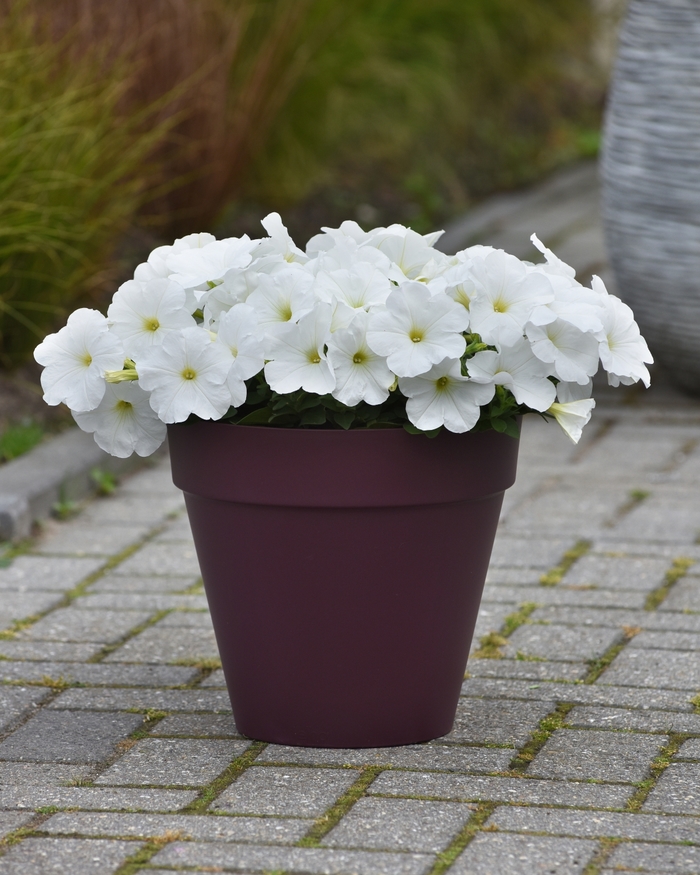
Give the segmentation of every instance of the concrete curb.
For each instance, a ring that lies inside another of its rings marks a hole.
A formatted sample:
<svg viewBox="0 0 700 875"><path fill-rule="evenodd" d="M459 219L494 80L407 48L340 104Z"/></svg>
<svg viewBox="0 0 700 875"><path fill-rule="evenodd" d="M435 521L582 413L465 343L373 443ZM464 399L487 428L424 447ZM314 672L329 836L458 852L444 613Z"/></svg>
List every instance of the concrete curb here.
<svg viewBox="0 0 700 875"><path fill-rule="evenodd" d="M71 429L42 443L26 454L0 467L0 541L16 541L29 536L34 522L48 517L58 502L78 501L97 493L97 487L90 475L91 470L97 468L115 475L122 475L143 467L150 460L134 455L126 459L115 458L101 450L90 435L77 428Z"/></svg>

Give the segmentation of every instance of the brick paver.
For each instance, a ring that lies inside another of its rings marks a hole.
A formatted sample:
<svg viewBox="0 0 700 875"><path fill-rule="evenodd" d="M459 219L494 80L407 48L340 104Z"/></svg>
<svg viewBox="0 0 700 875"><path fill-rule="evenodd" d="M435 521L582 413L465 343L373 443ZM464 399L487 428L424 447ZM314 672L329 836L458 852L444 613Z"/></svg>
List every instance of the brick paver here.
<svg viewBox="0 0 700 875"><path fill-rule="evenodd" d="M700 401L682 396L657 371L652 390L599 388L595 417L576 448L553 426L531 417L525 422L517 484L507 494L472 650L488 635L491 644L470 659L454 728L446 737L424 745L368 750L307 749L254 743L238 734L230 709L181 494L172 486L166 459L125 480L112 496L95 500L71 521L50 522L24 553L0 568L0 874L162 872L185 870L386 875L553 873L563 875L608 875L620 871L689 875L700 871ZM607 271L586 250L597 233L591 172L583 170L566 204L544 193L528 223L522 213L501 216L493 241L511 241L537 231L584 273ZM573 548L578 558L551 574Z"/></svg>

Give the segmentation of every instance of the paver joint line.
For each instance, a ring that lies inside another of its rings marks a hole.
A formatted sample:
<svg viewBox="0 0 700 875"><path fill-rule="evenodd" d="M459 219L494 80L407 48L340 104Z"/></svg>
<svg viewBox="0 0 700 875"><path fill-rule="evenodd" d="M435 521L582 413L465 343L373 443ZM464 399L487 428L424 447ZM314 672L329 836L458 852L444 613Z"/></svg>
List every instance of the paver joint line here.
<svg viewBox="0 0 700 875"><path fill-rule="evenodd" d="M73 518L44 524L43 533L0 554L0 870L35 872L37 859L78 871L85 860L117 875L188 870L371 875L466 875L473 872L550 871L568 875L608 875L620 869L684 875L700 871L700 671L696 655L700 644L700 401L679 394L657 369L650 389L596 387L597 410L578 446L567 442L555 425L529 416L523 426L517 484L507 492L454 727L445 738L403 748L340 751L267 744L241 737L232 717L182 496L172 485L166 458L123 481L109 498L98 498ZM614 292L595 212L596 188L590 165L522 197L487 204L458 231L499 246L534 231L583 274L599 273ZM55 481L42 502L19 493L16 480L0 499L0 528L28 526L35 511L44 513L60 496ZM78 460L68 452L59 462L74 474ZM46 447L39 460L48 474Z"/></svg>

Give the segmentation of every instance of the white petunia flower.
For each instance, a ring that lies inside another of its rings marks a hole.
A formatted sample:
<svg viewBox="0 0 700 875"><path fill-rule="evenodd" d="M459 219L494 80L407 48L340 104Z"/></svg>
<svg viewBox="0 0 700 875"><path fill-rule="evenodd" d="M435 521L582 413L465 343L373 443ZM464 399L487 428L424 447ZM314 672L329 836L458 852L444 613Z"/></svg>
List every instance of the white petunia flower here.
<svg viewBox="0 0 700 875"><path fill-rule="evenodd" d="M590 377L594 375L598 368L598 342L592 334L582 332L572 324L561 319L557 319L547 324L540 326L530 324L526 325L526 334L529 340L533 354L542 361L553 365L554 375L560 380L587 384Z"/></svg>
<svg viewBox="0 0 700 875"><path fill-rule="evenodd" d="M414 280L427 275L426 268L428 264L432 262L443 265L447 264L447 257L433 248L431 243L411 229L401 228L400 234L391 230L393 226L387 229L378 229L369 236L368 244L374 246L387 256L393 264L399 268L404 279ZM429 272L434 276L435 268ZM430 239L436 239L434 235L430 235Z"/></svg>
<svg viewBox="0 0 700 875"><path fill-rule="evenodd" d="M385 359L372 351L367 344L366 335L368 320L368 315L362 311L356 313L349 327L333 333L329 342L327 355L335 375L336 385L332 393L335 398L348 407L352 407L363 401L371 405L379 405L389 397L389 390L395 381L395 376L387 366Z"/></svg>
<svg viewBox="0 0 700 875"><path fill-rule="evenodd" d="M44 401L52 407L64 402L72 411L81 412L91 410L98 406L105 393L104 375L106 371L123 368L125 354L121 340L109 330L109 325L105 316L93 309L80 308L70 315L65 326L58 332L47 336L34 350L34 359L44 367L41 377L41 384L44 391Z"/></svg>
<svg viewBox="0 0 700 875"><path fill-rule="evenodd" d="M344 303L354 310L368 309L374 306L384 304L393 287L388 278L381 272L368 263L358 263L353 266L352 270L342 269L329 272L321 271L316 275L314 286L314 292L323 300L330 302L336 300Z"/></svg>
<svg viewBox="0 0 700 875"><path fill-rule="evenodd" d="M279 214L273 211L260 221L270 237L261 240L255 252L256 256L265 256L273 254L280 254L286 262L295 262L303 264L310 259L293 241Z"/></svg>
<svg viewBox="0 0 700 875"><path fill-rule="evenodd" d="M634 318L632 310L617 297L610 295L603 297L602 292L607 290L599 277L593 276L593 289L600 292L603 305L602 330L598 335L600 360L608 374L608 382L612 387L621 384L630 385L641 379L647 388L650 384L650 374L644 363L653 363L653 358Z"/></svg>
<svg viewBox="0 0 700 875"><path fill-rule="evenodd" d="M275 334L289 323L297 322L299 318L312 310L316 300L310 292L313 282L313 276L302 268L291 268L271 275L259 275L257 289L245 301L255 310L259 326L270 336Z"/></svg>
<svg viewBox="0 0 700 875"><path fill-rule="evenodd" d="M116 291L107 313L113 332L122 339L127 357L136 358L144 351L161 343L166 335L170 331L197 325L185 307L186 294L183 288L173 281L166 279L156 279L149 282L127 281Z"/></svg>
<svg viewBox="0 0 700 875"><path fill-rule="evenodd" d="M335 378L326 356L325 348L330 339L331 305L321 302L312 311L301 317L297 323L291 323L279 329L274 337L270 339L269 350L270 360L265 365L265 376L269 386L275 393L286 394L301 389L307 392L322 395L331 393L335 387Z"/></svg>
<svg viewBox="0 0 700 875"><path fill-rule="evenodd" d="M399 379L399 389L407 398L406 411L409 419L417 428L428 431L444 425L449 431L460 433L468 431L474 427L480 416L480 406L490 402L495 392L495 385L478 383L461 375L460 360L447 359L432 367L428 372L417 377Z"/></svg>
<svg viewBox="0 0 700 875"><path fill-rule="evenodd" d="M206 233L195 233L176 239L173 244L158 247L151 252L146 262L137 266L134 275L134 279L140 282L147 282L154 279L163 278L168 278L172 272L167 265L167 257L172 254L176 254L187 249L201 248L216 240L213 234Z"/></svg>
<svg viewBox="0 0 700 875"><path fill-rule="evenodd" d="M585 385L574 382L559 381L556 388L557 394L557 401L564 404L575 401L587 399L591 398L593 387L593 382L590 378Z"/></svg>
<svg viewBox="0 0 700 875"><path fill-rule="evenodd" d="M474 259L471 266L476 293L470 299L470 326L472 331L479 334L486 343L499 346L510 346L522 337L525 325L529 320L536 306L555 300L552 285L544 274L530 272L520 260L500 250L495 250L482 257Z"/></svg>
<svg viewBox="0 0 700 875"><path fill-rule="evenodd" d="M74 419L83 431L94 434L95 441L99 447L114 456L125 459L134 452L143 457L151 455L164 442L167 432L167 427L158 417L150 406L148 394L136 383L107 384L105 395L96 409L85 412L73 412Z"/></svg>
<svg viewBox="0 0 700 875"><path fill-rule="evenodd" d="M538 235L534 233L529 237L534 246L545 256L546 262L542 267L546 271L573 279L576 274L575 269L563 261L559 258L539 240Z"/></svg>
<svg viewBox="0 0 700 875"><path fill-rule="evenodd" d="M261 371L264 364L263 346L258 334L258 325L255 312L252 307L245 304L237 304L230 310L221 315L217 340L233 356L227 379L227 385L231 395L231 404L235 407L239 407L245 402L247 393L245 381Z"/></svg>
<svg viewBox="0 0 700 875"><path fill-rule="evenodd" d="M592 410L595 406L595 401L591 399L583 399L566 403L553 403L547 412L553 415L558 423L574 443L578 443L584 427L590 419Z"/></svg>
<svg viewBox="0 0 700 875"><path fill-rule="evenodd" d="M466 262L450 267L441 277L445 284L445 291L447 295L460 304L469 312L472 300L477 294L476 288L469 264Z"/></svg>
<svg viewBox="0 0 700 875"><path fill-rule="evenodd" d="M203 419L218 419L230 408L231 398L226 382L231 365L231 353L222 344L213 342L208 332L200 327L171 332L165 337L161 346L151 348L138 363L139 384L150 393L150 404L164 423L183 422L191 413Z"/></svg>
<svg viewBox="0 0 700 875"><path fill-rule="evenodd" d="M522 339L510 347L504 347L501 352L486 350L477 353L467 361L467 368L470 378L478 382L499 384L503 385L511 391L517 402L537 411L546 411L556 399L556 386L547 378L550 373L550 367L534 356L526 339Z"/></svg>
<svg viewBox="0 0 700 875"><path fill-rule="evenodd" d="M222 281L228 271L234 269L242 269L248 266L252 259L251 251L256 247L258 241L252 241L246 234L239 238L230 238L212 242L201 248L193 248L167 256L166 263L171 272L170 278L187 290L194 290L195 297L200 303L211 285Z"/></svg>
<svg viewBox="0 0 700 875"><path fill-rule="evenodd" d="M422 283L408 282L393 291L388 297L383 311L377 310L371 314L367 334L368 345L373 351L386 358L388 367L399 377L411 377L427 372L430 367L446 358L460 358L466 347L466 342L462 334L469 324L469 315L464 308L443 294L433 295Z"/></svg>

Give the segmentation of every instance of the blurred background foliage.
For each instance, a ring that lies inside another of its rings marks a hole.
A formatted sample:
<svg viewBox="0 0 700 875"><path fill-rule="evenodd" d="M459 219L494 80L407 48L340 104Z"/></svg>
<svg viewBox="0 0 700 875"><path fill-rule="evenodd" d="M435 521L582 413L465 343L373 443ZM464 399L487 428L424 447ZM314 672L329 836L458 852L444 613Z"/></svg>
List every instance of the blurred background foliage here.
<svg viewBox="0 0 700 875"><path fill-rule="evenodd" d="M78 305L99 306L155 244L197 229L223 234L260 233L259 218L272 209L281 211L293 234L302 242L322 226L353 218L368 226L400 221L422 231L435 227L490 193L528 183L561 164L594 153L607 71L594 54L599 18L588 0L147 0L0 0L0 364L9 369L26 361L38 339Z"/></svg>

